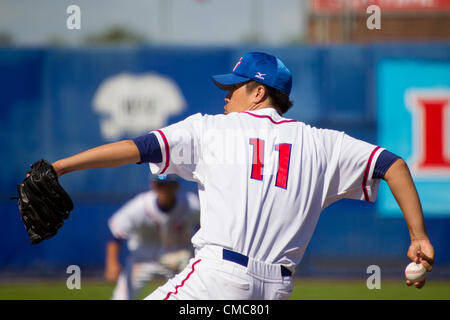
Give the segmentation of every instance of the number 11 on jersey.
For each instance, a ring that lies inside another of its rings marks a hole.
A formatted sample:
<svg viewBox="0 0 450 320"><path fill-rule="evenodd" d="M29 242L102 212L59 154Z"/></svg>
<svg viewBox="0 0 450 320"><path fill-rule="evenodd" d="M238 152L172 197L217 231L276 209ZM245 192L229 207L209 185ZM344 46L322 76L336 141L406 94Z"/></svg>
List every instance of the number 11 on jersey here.
<svg viewBox="0 0 450 320"><path fill-rule="evenodd" d="M289 169L290 157L292 145L287 143L276 144L274 151L278 151L279 154L278 159L278 166L275 186L285 189L287 189L288 175ZM250 174L251 179L259 180L263 181L264 154L264 140L256 138L250 138L249 142L253 149L253 155L251 175Z"/></svg>

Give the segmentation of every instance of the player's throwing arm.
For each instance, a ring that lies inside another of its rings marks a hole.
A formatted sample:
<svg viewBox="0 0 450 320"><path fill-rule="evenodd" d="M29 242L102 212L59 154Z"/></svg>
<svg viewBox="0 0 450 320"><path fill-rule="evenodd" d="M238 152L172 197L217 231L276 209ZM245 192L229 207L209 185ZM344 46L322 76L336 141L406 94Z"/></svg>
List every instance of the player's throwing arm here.
<svg viewBox="0 0 450 320"><path fill-rule="evenodd" d="M408 258L413 262L422 264L427 272L431 272L434 261L434 249L429 239L426 229L420 201L418 194L406 163L400 158L389 168L385 175L385 179L401 210L403 214L409 230L411 241L407 254ZM407 279L406 282L408 286L414 285L418 288L422 288L425 284L425 277L414 281Z"/></svg>

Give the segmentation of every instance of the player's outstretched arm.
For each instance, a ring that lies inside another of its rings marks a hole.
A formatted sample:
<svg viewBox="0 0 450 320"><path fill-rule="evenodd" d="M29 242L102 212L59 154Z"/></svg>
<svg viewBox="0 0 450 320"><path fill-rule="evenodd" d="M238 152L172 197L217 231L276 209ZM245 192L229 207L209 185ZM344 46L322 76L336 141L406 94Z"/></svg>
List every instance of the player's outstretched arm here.
<svg viewBox="0 0 450 320"><path fill-rule="evenodd" d="M69 213L73 210L73 203L71 198L58 182L58 176L74 171L95 168L106 168L141 162L141 154L134 140L125 140L103 145L57 161L52 164L42 158L33 164L30 171L26 173L26 177L22 183L17 185L18 197L18 207L32 245L55 236L63 224L63 221L69 217ZM162 157L154 157L152 153L162 155L157 140L151 133L154 141L148 149L152 152L149 160L159 162ZM144 144L144 148L149 147Z"/></svg>
<svg viewBox="0 0 450 320"><path fill-rule="evenodd" d="M52 164L59 177L60 176L70 172L87 169L98 168L106 168L115 167L127 164L140 162L140 153L136 145L133 140L124 140L103 145L77 154L73 156L56 161Z"/></svg>
<svg viewBox="0 0 450 320"><path fill-rule="evenodd" d="M388 170L384 177L403 214L410 234L411 242L407 255L411 260L417 263L421 263L430 273L434 260L434 249L429 239L426 228L420 200L407 164L401 159L397 159ZM414 285L418 288L424 287L425 281L413 283L407 279L407 285Z"/></svg>

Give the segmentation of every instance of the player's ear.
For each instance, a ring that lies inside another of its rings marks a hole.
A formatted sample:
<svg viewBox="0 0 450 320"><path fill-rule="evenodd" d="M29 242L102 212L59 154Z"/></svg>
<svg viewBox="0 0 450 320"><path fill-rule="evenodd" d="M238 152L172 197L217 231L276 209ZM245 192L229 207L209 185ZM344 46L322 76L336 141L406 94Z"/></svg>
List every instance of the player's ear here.
<svg viewBox="0 0 450 320"><path fill-rule="evenodd" d="M261 102L265 99L267 95L267 91L265 87L262 85L258 85L253 92L254 96L254 99L256 103L260 103Z"/></svg>

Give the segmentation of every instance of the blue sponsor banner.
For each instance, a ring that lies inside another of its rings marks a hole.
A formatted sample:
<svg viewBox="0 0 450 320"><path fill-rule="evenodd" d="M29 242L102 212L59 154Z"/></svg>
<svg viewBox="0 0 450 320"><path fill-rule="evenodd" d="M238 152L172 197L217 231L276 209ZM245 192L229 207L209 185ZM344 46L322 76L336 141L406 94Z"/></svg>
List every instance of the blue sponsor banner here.
<svg viewBox="0 0 450 320"><path fill-rule="evenodd" d="M425 216L450 216L450 63L444 61L422 60L418 59L408 60L387 59L379 61L377 72L377 94L378 108L377 112L378 130L378 144L399 155L408 163L418 191L420 196ZM398 217L402 215L400 210L386 183L381 184L377 203L380 214L389 217Z"/></svg>

